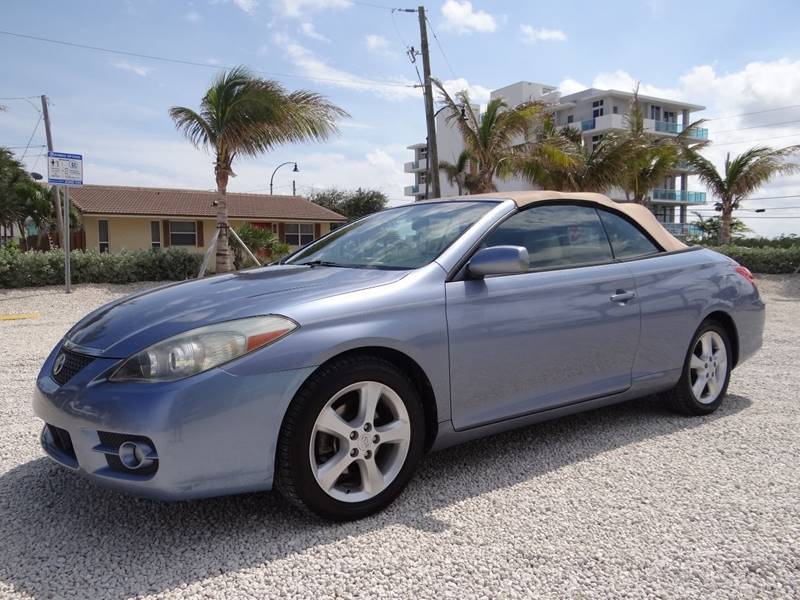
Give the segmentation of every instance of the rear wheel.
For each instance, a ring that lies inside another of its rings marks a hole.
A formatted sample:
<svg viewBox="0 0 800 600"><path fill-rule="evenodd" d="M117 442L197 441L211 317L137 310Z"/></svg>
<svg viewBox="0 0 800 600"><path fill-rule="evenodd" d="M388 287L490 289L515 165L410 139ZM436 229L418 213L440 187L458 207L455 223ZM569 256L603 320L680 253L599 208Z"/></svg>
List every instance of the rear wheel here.
<svg viewBox="0 0 800 600"><path fill-rule="evenodd" d="M664 395L676 410L691 415L703 415L712 413L720 406L727 391L732 366L731 344L726 330L714 321L706 321L699 328L692 341L684 363L681 379L675 387Z"/></svg>
<svg viewBox="0 0 800 600"><path fill-rule="evenodd" d="M423 453L424 441L424 415L419 395L413 383L394 365L380 358L360 356L344 358L322 368L307 381L295 397L284 421L277 451L276 489L292 503L323 517L338 520L357 519L379 511L394 500L406 485Z"/></svg>

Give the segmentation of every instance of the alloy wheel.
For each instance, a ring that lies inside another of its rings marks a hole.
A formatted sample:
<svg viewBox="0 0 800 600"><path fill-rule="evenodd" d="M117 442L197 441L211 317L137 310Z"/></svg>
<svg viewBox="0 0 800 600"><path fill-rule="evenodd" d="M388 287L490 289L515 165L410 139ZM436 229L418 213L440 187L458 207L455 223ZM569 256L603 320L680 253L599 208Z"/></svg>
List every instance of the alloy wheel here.
<svg viewBox="0 0 800 600"><path fill-rule="evenodd" d="M727 350L722 337L716 331L710 330L703 333L697 340L690 359L690 383L694 399L703 404L711 404L718 398L724 386L727 375Z"/></svg>
<svg viewBox="0 0 800 600"><path fill-rule="evenodd" d="M312 472L321 489L335 499L346 502L359 502L371 499L387 488L400 472L408 454L411 438L411 427L407 409L399 395L387 385L374 381L361 381L345 387L328 400L315 421L309 445L309 458Z"/></svg>

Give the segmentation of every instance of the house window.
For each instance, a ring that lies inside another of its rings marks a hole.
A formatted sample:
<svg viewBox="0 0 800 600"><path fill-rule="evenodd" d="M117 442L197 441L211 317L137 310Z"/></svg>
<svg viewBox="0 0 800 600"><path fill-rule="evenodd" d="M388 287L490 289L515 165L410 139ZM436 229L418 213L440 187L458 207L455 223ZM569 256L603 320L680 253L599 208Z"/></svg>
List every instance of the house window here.
<svg viewBox="0 0 800 600"><path fill-rule="evenodd" d="M614 114L618 114L618 106L616 105L615 104L612 108L613 115Z"/></svg>
<svg viewBox="0 0 800 600"><path fill-rule="evenodd" d="M603 106L604 104L604 100L599 100L597 101L593 101L592 104L593 111L592 112L592 118L596 118L600 117L604 115L604 110Z"/></svg>
<svg viewBox="0 0 800 600"><path fill-rule="evenodd" d="M568 115L567 118L567 123L573 123L574 121L574 115Z"/></svg>
<svg viewBox="0 0 800 600"><path fill-rule="evenodd" d="M99 220L98 222L99 232L98 230L99 238L99 249L101 253L109 251L109 239L108 220Z"/></svg>
<svg viewBox="0 0 800 600"><path fill-rule="evenodd" d="M302 246L314 241L314 224L307 224L287 223L285 227L285 242L290 245L295 246Z"/></svg>
<svg viewBox="0 0 800 600"><path fill-rule="evenodd" d="M170 237L170 246L196 246L197 240L196 222L192 221L169 221Z"/></svg>
<svg viewBox="0 0 800 600"><path fill-rule="evenodd" d="M161 225L160 221L150 221L151 243L151 248L159 248L162 246L161 241Z"/></svg>
<svg viewBox="0 0 800 600"><path fill-rule="evenodd" d="M597 146L601 141L603 136L601 135L594 135L596 136L592 136L591 140L592 146L592 150L595 150Z"/></svg>
<svg viewBox="0 0 800 600"><path fill-rule="evenodd" d="M663 119L665 122L672 123L677 123L676 114L675 112L671 111L664 111L663 114Z"/></svg>

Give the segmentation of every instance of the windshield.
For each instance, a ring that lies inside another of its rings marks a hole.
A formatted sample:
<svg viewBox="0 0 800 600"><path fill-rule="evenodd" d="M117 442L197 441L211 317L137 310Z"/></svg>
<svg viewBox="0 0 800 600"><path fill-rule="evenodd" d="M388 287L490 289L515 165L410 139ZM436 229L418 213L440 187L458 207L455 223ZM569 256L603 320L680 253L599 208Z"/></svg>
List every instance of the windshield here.
<svg viewBox="0 0 800 600"><path fill-rule="evenodd" d="M335 231L286 260L288 264L305 264L309 263L337 266L366 268L415 269L430 263L471 226L496 204L485 202L458 202L415 204L382 211Z"/></svg>

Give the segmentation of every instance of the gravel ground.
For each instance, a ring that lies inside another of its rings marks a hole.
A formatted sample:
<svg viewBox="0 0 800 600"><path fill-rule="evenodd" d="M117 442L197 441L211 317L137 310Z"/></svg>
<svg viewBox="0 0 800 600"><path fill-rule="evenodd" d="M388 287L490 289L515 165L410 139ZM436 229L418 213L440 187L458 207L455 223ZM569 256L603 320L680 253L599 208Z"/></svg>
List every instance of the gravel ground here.
<svg viewBox="0 0 800 600"><path fill-rule="evenodd" d="M684 418L670 414L653 398L545 423L430 455L409 488L388 511L362 522L332 525L300 517L270 493L174 504L137 500L98 488L44 458L37 441L40 428L29 401L36 373L46 354L70 325L91 308L135 289L130 286L79 286L69 298L54 288L0 292L0 314L40 312L38 319L0 322L3 350L0 365L0 596L102 598L141 596L186 597L329 597L756 598L800 597L800 449L798 349L800 345L800 277L762 277L759 284L769 306L764 350L734 372L726 404L711 418Z"/></svg>

